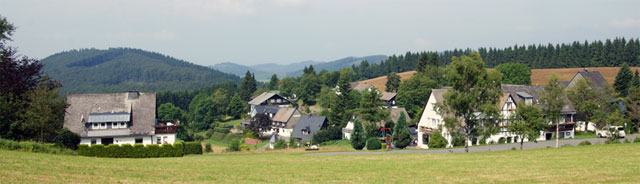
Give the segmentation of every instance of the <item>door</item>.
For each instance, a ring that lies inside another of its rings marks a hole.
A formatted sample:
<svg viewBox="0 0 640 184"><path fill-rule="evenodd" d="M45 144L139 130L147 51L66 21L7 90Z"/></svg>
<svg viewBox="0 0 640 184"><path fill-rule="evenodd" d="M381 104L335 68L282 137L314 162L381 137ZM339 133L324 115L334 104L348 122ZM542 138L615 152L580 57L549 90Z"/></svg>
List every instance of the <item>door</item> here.
<svg viewBox="0 0 640 184"><path fill-rule="evenodd" d="M106 146L108 145L113 144L113 138L102 138L102 144Z"/></svg>

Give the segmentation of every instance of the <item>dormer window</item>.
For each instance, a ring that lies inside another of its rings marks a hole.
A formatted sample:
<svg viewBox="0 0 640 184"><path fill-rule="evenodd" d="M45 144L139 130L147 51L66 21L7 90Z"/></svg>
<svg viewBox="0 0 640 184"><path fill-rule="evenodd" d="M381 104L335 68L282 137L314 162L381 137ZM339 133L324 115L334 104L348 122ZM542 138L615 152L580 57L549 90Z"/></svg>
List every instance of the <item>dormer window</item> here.
<svg viewBox="0 0 640 184"><path fill-rule="evenodd" d="M112 125L112 129L114 129L119 128L119 124L117 122L113 122Z"/></svg>
<svg viewBox="0 0 640 184"><path fill-rule="evenodd" d="M525 104L530 105L532 105L533 101L533 99L532 98L529 98L525 99Z"/></svg>
<svg viewBox="0 0 640 184"><path fill-rule="evenodd" d="M97 123L92 123L92 129L99 129L99 124Z"/></svg>
<svg viewBox="0 0 640 184"><path fill-rule="evenodd" d="M106 129L107 127L106 123L100 123L100 129Z"/></svg>
<svg viewBox="0 0 640 184"><path fill-rule="evenodd" d="M127 128L127 126L126 122L121 122L120 124L120 128Z"/></svg>

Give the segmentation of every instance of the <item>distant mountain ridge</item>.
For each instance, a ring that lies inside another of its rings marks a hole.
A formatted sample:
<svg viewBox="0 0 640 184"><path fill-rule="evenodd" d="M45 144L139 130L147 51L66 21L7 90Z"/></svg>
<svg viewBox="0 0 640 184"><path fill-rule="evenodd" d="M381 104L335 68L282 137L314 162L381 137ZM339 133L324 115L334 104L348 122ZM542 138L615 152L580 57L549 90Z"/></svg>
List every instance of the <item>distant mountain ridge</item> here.
<svg viewBox="0 0 640 184"><path fill-rule="evenodd" d="M235 75L240 77L244 77L247 71L249 71L255 75L256 80L261 81L268 81L274 72L269 72L265 71L257 70L251 67L239 64L228 62L222 62L224 63L219 63L214 65L210 67L216 70ZM285 76L282 74L277 75L280 77Z"/></svg>
<svg viewBox="0 0 640 184"><path fill-rule="evenodd" d="M382 61L387 59L389 57L385 55L370 55L372 56L356 57L352 56L344 58L329 62L316 64L313 65L314 69L316 72L320 72L321 70L334 71L339 70L346 67L350 67L353 65L357 66L359 65L361 61L368 60L366 61L370 64L378 64ZM299 76L303 74L302 69L299 69L299 70L291 72L288 73L287 76Z"/></svg>
<svg viewBox="0 0 640 184"><path fill-rule="evenodd" d="M43 70L50 77L62 83L62 92L79 93L95 92L93 93L118 92L132 90L151 91L195 89L215 83L229 81L239 81L239 77L168 56L153 52L130 48L110 48L106 50L92 49L85 49L66 51L55 54L41 60L44 65Z"/></svg>

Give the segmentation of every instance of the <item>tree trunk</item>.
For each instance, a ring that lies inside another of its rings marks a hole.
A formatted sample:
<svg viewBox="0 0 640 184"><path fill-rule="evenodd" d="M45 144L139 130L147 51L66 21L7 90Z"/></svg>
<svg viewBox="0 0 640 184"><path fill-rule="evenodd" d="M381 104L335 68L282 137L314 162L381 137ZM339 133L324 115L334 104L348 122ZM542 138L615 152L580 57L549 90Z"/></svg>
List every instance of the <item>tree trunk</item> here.
<svg viewBox="0 0 640 184"><path fill-rule="evenodd" d="M584 132L586 133L588 130L588 123L590 122L586 121L585 120L585 125Z"/></svg>
<svg viewBox="0 0 640 184"><path fill-rule="evenodd" d="M555 135L556 139L556 148L560 147L559 146L559 121L557 121L556 124L556 137Z"/></svg>
<svg viewBox="0 0 640 184"><path fill-rule="evenodd" d="M468 154L469 150L468 148L469 136L468 131L465 131L465 152L467 152Z"/></svg>
<svg viewBox="0 0 640 184"><path fill-rule="evenodd" d="M520 150L524 149L523 148L523 142L524 138L525 137L521 136L522 137L520 141Z"/></svg>

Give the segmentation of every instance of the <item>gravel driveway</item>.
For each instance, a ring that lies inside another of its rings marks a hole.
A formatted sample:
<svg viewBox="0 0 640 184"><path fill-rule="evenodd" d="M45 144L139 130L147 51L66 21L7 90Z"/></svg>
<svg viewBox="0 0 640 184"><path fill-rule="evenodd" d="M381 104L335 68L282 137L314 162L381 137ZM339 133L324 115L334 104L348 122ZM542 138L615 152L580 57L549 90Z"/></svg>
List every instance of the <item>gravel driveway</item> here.
<svg viewBox="0 0 640 184"><path fill-rule="evenodd" d="M311 156L319 156L342 155L361 155L384 154L411 153L457 153L464 152L464 148L453 148L451 149L437 149L433 150L427 149L406 149L400 150L400 149L389 151L377 151L373 152L365 151L337 152L312 153L304 154ZM518 150L520 146L519 143L512 143L508 144L499 144L476 146L469 147L469 152L478 152L495 151L510 150L514 147ZM573 145L575 146L582 142L586 140L594 144L602 144L607 140L604 138L590 138L586 139L571 139L559 140L559 145ZM536 149L550 147L555 147L555 140L551 140L549 141L541 141L537 143L533 142L525 142L522 149ZM628 135L625 139L632 141L639 136L637 133L632 135ZM619 141L624 141L624 138Z"/></svg>

